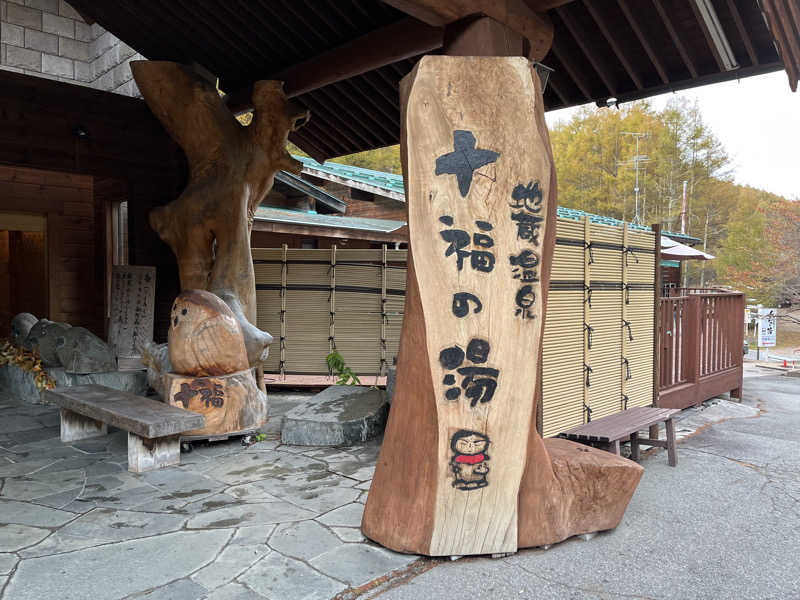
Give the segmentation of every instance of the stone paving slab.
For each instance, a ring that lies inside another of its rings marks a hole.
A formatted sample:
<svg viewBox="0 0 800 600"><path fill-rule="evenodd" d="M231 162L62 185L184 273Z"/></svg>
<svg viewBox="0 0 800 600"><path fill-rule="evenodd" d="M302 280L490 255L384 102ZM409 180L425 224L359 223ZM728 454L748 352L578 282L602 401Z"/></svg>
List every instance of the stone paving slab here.
<svg viewBox="0 0 800 600"><path fill-rule="evenodd" d="M9 553L0 553L0 575L8 575L13 569L16 565L19 559L15 554Z"/></svg>
<svg viewBox="0 0 800 600"><path fill-rule="evenodd" d="M269 539L269 546L275 550L286 556L309 561L329 551L340 549L344 543L328 529L313 520L294 523L285 523L278 526Z"/></svg>
<svg viewBox="0 0 800 600"><path fill-rule="evenodd" d="M272 404L278 408L265 429L269 440L244 447L237 438L215 444L195 443L193 453L183 453L181 466L137 475L127 471L127 440L124 432L112 430L108 436L63 445L57 434L58 413L54 407L22 404L0 391L0 421L6 424L0 435L0 599L57 598L125 599L287 600L325 600L412 561L416 558L392 554L367 541L360 532L361 513L380 446L379 440L345 448L285 446L279 443L280 417L308 395L282 394Z"/></svg>
<svg viewBox="0 0 800 600"><path fill-rule="evenodd" d="M178 532L108 545L102 545L73 552L21 560L4 593L4 597L16 600L39 600L52 597L61 600L79 600L109 598L120 598L168 584L183 573L190 573L210 563L233 535L231 530Z"/></svg>
<svg viewBox="0 0 800 600"><path fill-rule="evenodd" d="M365 544L345 544L340 548L331 550L311 560L310 564L319 571L331 577L344 582L353 587L359 587L366 584L372 580L391 572L405 567L416 560L417 556L399 554L380 548Z"/></svg>
<svg viewBox="0 0 800 600"><path fill-rule="evenodd" d="M331 578L311 568L308 564L276 553L272 553L249 569L239 580L261 595L271 599L327 600L348 587L345 583Z"/></svg>
<svg viewBox="0 0 800 600"><path fill-rule="evenodd" d="M22 549L36 544L52 533L47 529L15 524L2 524L0 527L0 553L16 552Z"/></svg>

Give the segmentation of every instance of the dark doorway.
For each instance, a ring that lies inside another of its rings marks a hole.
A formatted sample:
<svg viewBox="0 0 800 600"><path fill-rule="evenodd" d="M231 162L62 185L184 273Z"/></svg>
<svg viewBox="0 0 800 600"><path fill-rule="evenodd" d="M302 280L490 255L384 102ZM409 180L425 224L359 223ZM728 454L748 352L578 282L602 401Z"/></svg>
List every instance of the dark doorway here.
<svg viewBox="0 0 800 600"><path fill-rule="evenodd" d="M47 253L45 218L41 217L31 219L20 219L0 219L0 227L7 227L15 221L22 221L19 226L37 230L29 230L5 228L0 229L0 338L10 335L10 319L19 312L29 312L40 318L48 314ZM25 223L29 220L34 222Z"/></svg>

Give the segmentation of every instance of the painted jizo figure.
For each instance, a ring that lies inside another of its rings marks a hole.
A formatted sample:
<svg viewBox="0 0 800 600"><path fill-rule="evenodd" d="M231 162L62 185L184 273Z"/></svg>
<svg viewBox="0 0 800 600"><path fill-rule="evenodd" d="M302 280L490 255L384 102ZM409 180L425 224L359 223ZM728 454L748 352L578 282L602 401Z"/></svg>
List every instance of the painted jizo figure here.
<svg viewBox="0 0 800 600"><path fill-rule="evenodd" d="M487 463L490 457L487 452L490 441L487 436L478 432L466 430L459 430L452 436L450 445L453 453L450 462L452 472L454 476L453 487L462 490L473 490L488 486L487 475L490 469Z"/></svg>

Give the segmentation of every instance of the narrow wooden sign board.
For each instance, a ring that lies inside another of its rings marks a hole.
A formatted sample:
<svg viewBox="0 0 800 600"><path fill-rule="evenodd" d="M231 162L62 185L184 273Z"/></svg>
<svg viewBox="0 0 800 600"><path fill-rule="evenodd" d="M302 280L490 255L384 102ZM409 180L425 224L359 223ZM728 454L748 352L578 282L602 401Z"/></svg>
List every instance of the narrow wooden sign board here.
<svg viewBox="0 0 800 600"><path fill-rule="evenodd" d="M141 348L144 343L153 339L154 307L156 268L147 266L114 265L112 271L110 316L108 341L117 356L119 369L143 369Z"/></svg>
<svg viewBox="0 0 800 600"><path fill-rule="evenodd" d="M406 305L393 406L362 523L365 535L393 549L436 556L515 552L519 546L519 523L526 523L525 543L537 538L528 534L530 515L538 509L521 505L521 498L532 491L546 511L559 508L553 468L534 425L546 296L554 241L556 202L554 165L543 114L540 84L527 59L426 56L402 82L402 148L408 202L410 246ZM631 495L642 469L631 462L635 476ZM623 509L630 497L623 485Z"/></svg>

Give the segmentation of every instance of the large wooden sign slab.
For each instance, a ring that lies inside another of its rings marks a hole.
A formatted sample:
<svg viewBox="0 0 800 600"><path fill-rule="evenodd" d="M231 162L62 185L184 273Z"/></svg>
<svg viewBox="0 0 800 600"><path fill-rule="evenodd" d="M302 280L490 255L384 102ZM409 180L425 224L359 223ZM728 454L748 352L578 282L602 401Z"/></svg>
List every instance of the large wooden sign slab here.
<svg viewBox="0 0 800 600"><path fill-rule="evenodd" d="M110 323L109 324L109 343L115 350L119 363L119 368L144 368L140 361L142 344L153 339L155 285L156 267L142 266L114 265L112 271Z"/></svg>
<svg viewBox="0 0 800 600"><path fill-rule="evenodd" d="M362 520L362 530L368 537L395 550L434 556L515 552L519 546L550 544L576 534L616 527L641 475L641 467L620 457L560 440L542 441L535 428L543 325L555 236L556 182L538 78L524 58L424 57L402 83L402 149L408 204L410 246L406 300L394 398L381 451Z"/></svg>
<svg viewBox="0 0 800 600"><path fill-rule="evenodd" d="M536 91L529 64L525 59L425 57L403 85L408 97L405 115L407 191L415 282L424 319L426 361L416 360L416 367L429 372L431 388L419 390L436 411L435 500L429 554L475 554L517 550L517 496L526 460L527 441L533 413L542 325L541 261L543 241L550 227L547 193L551 185L552 160L548 152L529 151L549 147L535 123ZM409 358L401 347L401 362Z"/></svg>

